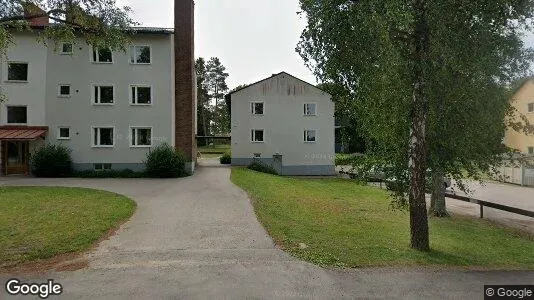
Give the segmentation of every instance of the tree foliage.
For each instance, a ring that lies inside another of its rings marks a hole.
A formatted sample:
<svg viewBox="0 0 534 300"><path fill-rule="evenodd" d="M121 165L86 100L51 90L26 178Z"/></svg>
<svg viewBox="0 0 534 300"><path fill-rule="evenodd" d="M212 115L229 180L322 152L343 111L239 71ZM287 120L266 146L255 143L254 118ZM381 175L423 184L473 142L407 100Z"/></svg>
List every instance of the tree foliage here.
<svg viewBox="0 0 534 300"><path fill-rule="evenodd" d="M409 1L381 0L346 1L342 0L300 0L300 5L308 20L308 25L302 34L297 50L320 80L341 85L356 103L361 129L372 142L367 148L372 167L382 166L388 177L395 178L396 203L405 205L407 197L411 214L412 246L423 250L428 248L428 234L426 217L421 214L425 208L424 185L427 168L434 172L450 174L459 180L464 169L472 176L489 169L496 160L497 155L506 151L501 144L507 119L516 120L509 102L508 84L527 73L532 54L522 43L522 33L531 29L531 21L534 5L532 0L448 0L438 1L416 0Z"/></svg>
<svg viewBox="0 0 534 300"><path fill-rule="evenodd" d="M4 51L13 41L12 30L32 30L31 21L40 18L47 18L51 21L51 25L39 30L39 40L44 43L61 41L68 42L73 42L77 36L83 37L87 43L95 47L108 48L114 50L125 49L124 46L129 42L128 35L132 26L136 24L130 16L131 9L127 7L118 7L115 0L34 0L30 1L24 0L0 0L0 51Z"/></svg>
<svg viewBox="0 0 534 300"><path fill-rule="evenodd" d="M223 101L225 95L228 91L228 87L226 81L229 75L226 71L226 67L221 62L219 58L215 57L210 58L207 62L204 58L200 57L196 61L195 65L197 77L197 86L198 108L197 113L198 131L199 135L208 136L217 134L222 135L230 133L230 114L225 102Z"/></svg>

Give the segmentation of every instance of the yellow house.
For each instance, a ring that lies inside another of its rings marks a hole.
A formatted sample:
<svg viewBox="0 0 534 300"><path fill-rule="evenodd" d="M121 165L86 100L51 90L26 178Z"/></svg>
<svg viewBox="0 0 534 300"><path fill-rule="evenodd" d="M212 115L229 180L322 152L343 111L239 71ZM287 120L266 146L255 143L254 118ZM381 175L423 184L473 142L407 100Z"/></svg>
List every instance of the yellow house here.
<svg viewBox="0 0 534 300"><path fill-rule="evenodd" d="M517 110L517 111L528 119L530 124L534 124L534 79L530 79L521 86L514 95L512 99L512 104ZM528 135L522 132L518 132L512 129L508 129L505 135L504 141L505 145L521 152L521 153L534 154L534 135Z"/></svg>

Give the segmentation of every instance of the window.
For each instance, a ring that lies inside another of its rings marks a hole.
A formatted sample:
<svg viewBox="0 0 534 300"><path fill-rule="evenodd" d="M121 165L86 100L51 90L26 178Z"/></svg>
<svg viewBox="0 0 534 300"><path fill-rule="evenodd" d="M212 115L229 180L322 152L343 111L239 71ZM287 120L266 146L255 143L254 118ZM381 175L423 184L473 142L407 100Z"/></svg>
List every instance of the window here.
<svg viewBox="0 0 534 300"><path fill-rule="evenodd" d="M7 109L7 123L12 124L27 124L27 107L23 106L8 106Z"/></svg>
<svg viewBox="0 0 534 300"><path fill-rule="evenodd" d="M528 112L530 113L534 112L534 101L533 103L529 103L528 106Z"/></svg>
<svg viewBox="0 0 534 300"><path fill-rule="evenodd" d="M58 130L58 140L69 140L70 138L70 128L68 127L59 127Z"/></svg>
<svg viewBox="0 0 534 300"><path fill-rule="evenodd" d="M111 170L112 166L112 164L108 163L98 163L94 164L94 170L97 171Z"/></svg>
<svg viewBox="0 0 534 300"><path fill-rule="evenodd" d="M93 97L93 103L96 104L100 104L109 105L114 104L114 87L112 86L94 86Z"/></svg>
<svg viewBox="0 0 534 300"><path fill-rule="evenodd" d="M71 93L71 89L70 85L65 84L61 84L60 86L59 84L59 96L62 97L70 97Z"/></svg>
<svg viewBox="0 0 534 300"><path fill-rule="evenodd" d="M305 130L304 133L304 142L316 142L316 130Z"/></svg>
<svg viewBox="0 0 534 300"><path fill-rule="evenodd" d="M136 105L148 105L152 104L152 96L151 87L149 86L131 86L131 104Z"/></svg>
<svg viewBox="0 0 534 300"><path fill-rule="evenodd" d="M252 115L264 115L264 103L262 102L252 102L251 105L251 111Z"/></svg>
<svg viewBox="0 0 534 300"><path fill-rule="evenodd" d="M140 128L133 128L132 126L131 131L131 146L134 147L150 147L152 144L152 129L150 128L144 128L138 127Z"/></svg>
<svg viewBox="0 0 534 300"><path fill-rule="evenodd" d="M17 63L11 62L13 63L8 63L8 81L28 81L28 63Z"/></svg>
<svg viewBox="0 0 534 300"><path fill-rule="evenodd" d="M114 128L112 127L97 127L93 128L93 146L96 147L113 147L114 145Z"/></svg>
<svg viewBox="0 0 534 300"><path fill-rule="evenodd" d="M130 63L135 64L150 64L151 62L151 48L148 46L131 46L130 49Z"/></svg>
<svg viewBox="0 0 534 300"><path fill-rule="evenodd" d="M113 61L112 51L109 49L99 49L93 48L92 55L93 62L98 63L112 63Z"/></svg>
<svg viewBox="0 0 534 300"><path fill-rule="evenodd" d="M534 154L534 147L529 147L528 150L529 155L530 154Z"/></svg>
<svg viewBox="0 0 534 300"><path fill-rule="evenodd" d="M254 142L264 142L264 130L260 129L261 130L256 129L253 129L251 132L251 141Z"/></svg>
<svg viewBox="0 0 534 300"><path fill-rule="evenodd" d="M253 156L255 158L261 158L261 153L254 153Z"/></svg>
<svg viewBox="0 0 534 300"><path fill-rule="evenodd" d="M62 43L61 48L61 54L66 54L66 55L74 53L73 52L73 44L71 43Z"/></svg>
<svg viewBox="0 0 534 300"><path fill-rule="evenodd" d="M305 103L304 106L304 115L307 116L315 116L317 112L316 110L316 106L318 106L314 103Z"/></svg>

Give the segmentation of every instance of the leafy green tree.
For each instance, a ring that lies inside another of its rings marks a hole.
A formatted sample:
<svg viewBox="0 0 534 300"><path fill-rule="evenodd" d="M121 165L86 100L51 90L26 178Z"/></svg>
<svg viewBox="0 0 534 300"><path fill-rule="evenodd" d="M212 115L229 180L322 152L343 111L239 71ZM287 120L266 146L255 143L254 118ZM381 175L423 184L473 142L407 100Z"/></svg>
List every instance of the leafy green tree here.
<svg viewBox="0 0 534 300"><path fill-rule="evenodd" d="M359 127L357 106L352 95L339 84L329 83L323 83L318 85L318 88L332 95L333 100L335 103L335 112L336 124L340 126L339 132L340 136L335 138L342 141L342 142L347 148L345 150L351 153L364 153L366 143L364 135Z"/></svg>
<svg viewBox="0 0 534 300"><path fill-rule="evenodd" d="M15 42L13 34L19 31L33 31L37 29L31 27L31 22L38 19L48 19L52 21L54 26L49 26L38 29L38 36L37 41L53 47L58 42L74 42L77 37L82 37L89 45L99 48L109 48L113 50L124 50L130 39L131 27L136 24L130 16L131 9L127 7L118 7L115 0L0 0L0 56L5 55L9 46ZM7 100L0 89L0 101Z"/></svg>
<svg viewBox="0 0 534 300"><path fill-rule="evenodd" d="M224 96L228 89L226 81L229 75L226 71L225 66L221 63L219 58L213 57L206 63L206 87L211 99L214 103L211 110L213 114L212 123L212 133L217 134L226 134L230 132L230 119L228 111L225 106L224 101Z"/></svg>
<svg viewBox="0 0 534 300"><path fill-rule="evenodd" d="M488 157L483 147L488 146L488 152L496 153L501 140L495 138L501 134L503 121L489 128L490 134L476 133L475 142L467 143L467 137L479 129L469 118L486 118L482 123L486 125L506 113L510 114L502 88L527 71L530 57L521 40L521 33L529 29L534 6L532 0L481 0L477 1L459 0L430 1L426 0L399 1L393 0L366 0L356 1L334 0L300 0L300 5L308 20L308 25L302 34L297 50L321 81L339 84L352 94L357 103L361 128L373 143L367 147L369 160L381 165L388 176L394 178L397 203L404 204L406 200L410 211L411 247L421 250L429 250L429 237L425 193L425 180L428 167L436 174L447 173L457 174L466 166L471 174L484 167ZM481 101L482 96L493 98L488 102L499 106L494 108ZM452 147L462 148L458 151L448 152ZM455 131L463 137L452 136ZM477 153L472 156L464 156L469 153Z"/></svg>
<svg viewBox="0 0 534 300"><path fill-rule="evenodd" d="M211 120L212 116L211 109L210 98L207 86L206 77L207 79L207 72L206 63L204 58L201 57L196 60L195 64L197 85L197 102L198 100L197 109L197 120L198 136L207 136L211 135L210 128ZM204 140L200 140L200 142L207 142Z"/></svg>

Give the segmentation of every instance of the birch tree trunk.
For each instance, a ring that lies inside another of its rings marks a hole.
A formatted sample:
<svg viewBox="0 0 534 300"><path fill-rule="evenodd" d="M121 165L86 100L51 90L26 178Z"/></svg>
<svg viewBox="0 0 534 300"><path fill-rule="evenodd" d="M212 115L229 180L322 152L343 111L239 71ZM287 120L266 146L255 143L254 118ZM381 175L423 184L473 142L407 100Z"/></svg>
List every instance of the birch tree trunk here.
<svg viewBox="0 0 534 300"><path fill-rule="evenodd" d="M410 126L409 159L410 184L409 193L410 222L411 238L411 247L418 250L427 251L430 249L429 244L429 233L425 194L426 158L427 158L426 129L426 124L428 113L428 101L424 91L426 70L428 66L429 38L429 28L426 13L426 0L414 0L415 18L414 46L413 69L413 81L414 85L412 109L412 121Z"/></svg>

